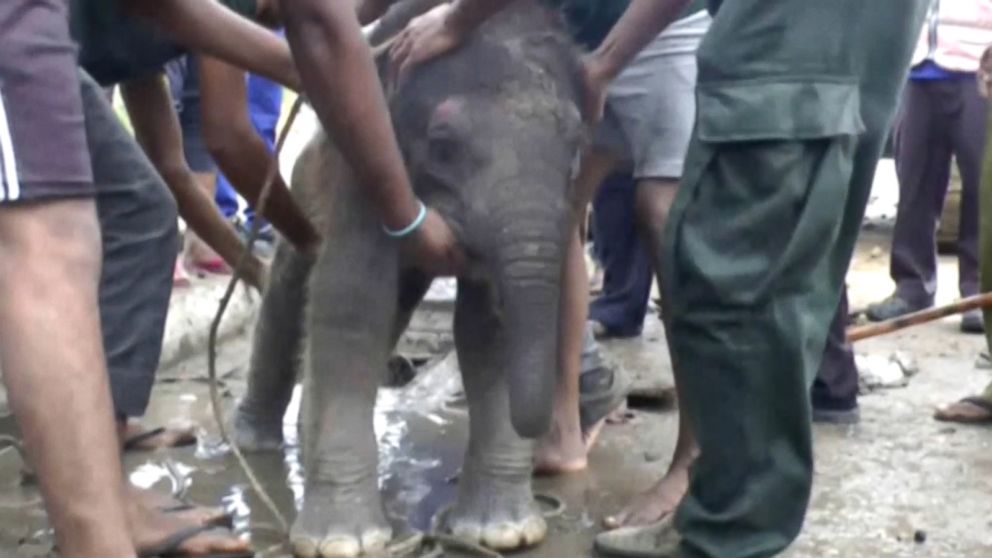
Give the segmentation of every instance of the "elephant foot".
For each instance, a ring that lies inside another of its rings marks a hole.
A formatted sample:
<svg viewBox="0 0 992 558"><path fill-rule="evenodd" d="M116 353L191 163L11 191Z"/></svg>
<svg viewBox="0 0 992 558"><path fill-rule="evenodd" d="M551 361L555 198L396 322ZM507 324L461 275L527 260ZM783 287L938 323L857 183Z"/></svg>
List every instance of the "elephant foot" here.
<svg viewBox="0 0 992 558"><path fill-rule="evenodd" d="M499 551L506 551L530 547L543 541L547 533L547 524L534 500L529 481L529 470L525 477L513 480L486 473L470 473L466 470L462 475L458 502L447 517L445 525L455 537Z"/></svg>
<svg viewBox="0 0 992 558"><path fill-rule="evenodd" d="M254 412L242 402L237 408L231 422L233 426L233 435L236 443L241 450L249 452L257 452L278 451L282 449L284 443L282 418L274 416L270 413L263 414Z"/></svg>
<svg viewBox="0 0 992 558"><path fill-rule="evenodd" d="M381 555L392 538L392 531L383 513L377 488L374 482L359 490L354 487L343 488L336 485L316 485L307 488L303 508L291 529L290 540L294 555L300 558L349 558L372 555Z"/></svg>

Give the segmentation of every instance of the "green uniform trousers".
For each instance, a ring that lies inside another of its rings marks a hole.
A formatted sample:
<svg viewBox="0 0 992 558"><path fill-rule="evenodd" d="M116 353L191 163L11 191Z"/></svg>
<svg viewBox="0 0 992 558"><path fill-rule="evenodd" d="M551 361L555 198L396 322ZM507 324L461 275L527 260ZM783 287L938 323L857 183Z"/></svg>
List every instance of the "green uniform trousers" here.
<svg viewBox="0 0 992 558"><path fill-rule="evenodd" d="M979 198L980 235L979 242L980 278L980 290L984 293L992 292L992 208L992 165L992 141L987 141L984 156ZM985 321L987 325L985 332L987 343L987 350L992 351L992 308L984 308L983 312ZM992 383L989 383L979 396L992 402ZM987 137L992 139L992 111L990 111L987 126Z"/></svg>
<svg viewBox="0 0 992 558"><path fill-rule="evenodd" d="M801 529L811 490L813 465L809 394L856 241L876 167L923 20L927 0L723 0L698 53L697 121L680 188L666 232L665 285L673 351L690 419L702 451L693 468L689 492L676 516L683 557L744 558L772 556L786 548Z"/></svg>

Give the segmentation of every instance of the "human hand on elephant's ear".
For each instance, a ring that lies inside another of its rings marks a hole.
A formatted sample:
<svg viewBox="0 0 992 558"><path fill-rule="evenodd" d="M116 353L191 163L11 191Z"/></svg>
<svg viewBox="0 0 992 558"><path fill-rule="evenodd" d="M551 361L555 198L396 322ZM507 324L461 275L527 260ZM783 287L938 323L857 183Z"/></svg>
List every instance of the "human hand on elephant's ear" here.
<svg viewBox="0 0 992 558"><path fill-rule="evenodd" d="M992 46L989 46L984 52L980 60L978 75L977 74L979 91L984 98L989 98L992 87Z"/></svg>
<svg viewBox="0 0 992 558"><path fill-rule="evenodd" d="M403 248L417 266L425 272L433 276L454 276L463 275L467 268L467 258L454 233L450 227L436 211L428 209L426 217L423 223L413 234L403 239Z"/></svg>

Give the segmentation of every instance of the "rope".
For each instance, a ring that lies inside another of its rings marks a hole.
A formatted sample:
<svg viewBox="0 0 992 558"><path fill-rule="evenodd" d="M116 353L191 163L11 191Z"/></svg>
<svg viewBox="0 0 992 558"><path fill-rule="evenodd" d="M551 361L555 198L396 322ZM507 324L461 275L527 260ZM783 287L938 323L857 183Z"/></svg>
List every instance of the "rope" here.
<svg viewBox="0 0 992 558"><path fill-rule="evenodd" d="M221 300L210 328L208 340L208 375L212 410L221 438L230 448L253 490L278 523L282 531L283 538L288 538L289 524L261 483L240 449L228 434L221 408L216 362L217 354L217 341L220 323L233 295L238 282L242 279L260 230L260 219L255 219L252 225L245 249L235 267L225 292ZM302 94L293 103L284 126L278 137L274 157L255 205L255 210L258 215L263 215L273 186L278 175L278 161L286 140L303 103Z"/></svg>

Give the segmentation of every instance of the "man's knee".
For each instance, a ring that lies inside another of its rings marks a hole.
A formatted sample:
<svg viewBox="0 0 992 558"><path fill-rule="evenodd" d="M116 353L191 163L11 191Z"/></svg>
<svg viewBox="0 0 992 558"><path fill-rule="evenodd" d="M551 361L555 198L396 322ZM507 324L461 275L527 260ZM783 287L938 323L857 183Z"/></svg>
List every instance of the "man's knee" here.
<svg viewBox="0 0 992 558"><path fill-rule="evenodd" d="M644 232L652 238L661 238L667 225L669 215L678 185L678 179L640 179L637 185L636 208L636 216L639 225Z"/></svg>

